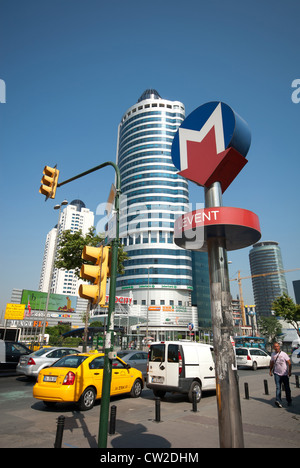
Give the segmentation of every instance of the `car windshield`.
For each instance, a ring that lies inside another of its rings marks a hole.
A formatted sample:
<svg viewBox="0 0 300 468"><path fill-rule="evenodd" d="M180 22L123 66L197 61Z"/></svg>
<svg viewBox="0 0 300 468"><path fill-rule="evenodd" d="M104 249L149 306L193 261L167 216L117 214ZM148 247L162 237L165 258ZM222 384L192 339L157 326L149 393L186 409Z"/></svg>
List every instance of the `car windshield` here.
<svg viewBox="0 0 300 468"><path fill-rule="evenodd" d="M49 352L50 351L51 351L55 348L42 348L38 350L31 354L37 357L39 357Z"/></svg>
<svg viewBox="0 0 300 468"><path fill-rule="evenodd" d="M52 367L60 367L77 368L86 360L88 356L73 355L69 355L62 358L53 364Z"/></svg>
<svg viewBox="0 0 300 468"><path fill-rule="evenodd" d="M236 348L236 355L239 356L247 356L248 354L248 350L245 348Z"/></svg>
<svg viewBox="0 0 300 468"><path fill-rule="evenodd" d="M123 352L119 352L117 353L118 357L122 358L121 359L129 354L128 352L122 351Z"/></svg>

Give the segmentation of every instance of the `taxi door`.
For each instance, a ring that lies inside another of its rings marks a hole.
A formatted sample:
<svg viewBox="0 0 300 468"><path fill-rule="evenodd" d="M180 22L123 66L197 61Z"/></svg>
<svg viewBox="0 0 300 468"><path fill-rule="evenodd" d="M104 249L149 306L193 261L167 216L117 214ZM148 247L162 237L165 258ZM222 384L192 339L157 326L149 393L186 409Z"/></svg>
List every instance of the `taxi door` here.
<svg viewBox="0 0 300 468"><path fill-rule="evenodd" d="M89 363L89 367L91 375L92 375L92 379L97 390L97 398L100 398L102 394L103 373L104 365L104 356L98 356Z"/></svg>
<svg viewBox="0 0 300 468"><path fill-rule="evenodd" d="M126 364L124 364L117 358L112 360L112 368L111 391L111 395L122 393L126 393L130 391L132 386L132 380L130 376L130 371L126 368Z"/></svg>

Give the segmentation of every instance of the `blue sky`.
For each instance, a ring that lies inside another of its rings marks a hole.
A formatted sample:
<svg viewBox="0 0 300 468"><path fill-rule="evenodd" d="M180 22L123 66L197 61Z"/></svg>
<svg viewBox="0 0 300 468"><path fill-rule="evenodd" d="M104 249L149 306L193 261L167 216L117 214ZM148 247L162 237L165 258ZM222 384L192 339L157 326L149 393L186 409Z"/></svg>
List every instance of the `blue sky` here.
<svg viewBox="0 0 300 468"><path fill-rule="evenodd" d="M44 165L59 165L61 181L108 160L115 161L118 124L125 111L135 103L145 89L155 87L163 98L183 101L187 115L200 105L212 100L220 100L228 104L248 122L252 135L252 143L247 158L249 162L224 195L224 205L250 209L259 215L263 240L276 240L280 243L285 269L300 268L299 237L299 203L300 105L291 101L293 80L300 79L299 60L299 2L271 0L244 2L237 0L184 0L164 0L147 2L135 0L105 2L101 0L2 0L0 7L0 79L6 83L6 103L0 103L0 149L1 243L0 312L5 309L13 288L37 289L39 280L46 233L57 223L57 212L52 208L65 198L69 201L80 197L94 213L99 204L106 201L115 174L112 168L105 169L58 189L56 199L45 201L38 191ZM239 269L242 276L250 275L248 255L250 248L230 253L230 274L233 279ZM204 199L203 189L190 184L191 203L201 203ZM253 302L251 280L243 280L244 302ZM300 271L287 273L289 292L293 298L292 280L300 279ZM232 296L238 293L236 282L232 282Z"/></svg>

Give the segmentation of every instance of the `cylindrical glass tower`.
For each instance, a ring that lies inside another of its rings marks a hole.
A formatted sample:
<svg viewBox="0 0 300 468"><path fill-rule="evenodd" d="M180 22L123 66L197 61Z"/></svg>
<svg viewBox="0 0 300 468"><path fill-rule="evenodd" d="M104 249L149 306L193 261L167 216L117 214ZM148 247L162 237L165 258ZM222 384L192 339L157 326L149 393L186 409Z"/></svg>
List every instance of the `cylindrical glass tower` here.
<svg viewBox="0 0 300 468"><path fill-rule="evenodd" d="M122 192L121 203L120 238L130 258L125 262L125 274L117 279L117 290L123 294L128 290L132 290L134 303L142 305L188 305L190 301L190 292L192 288L192 271L191 256L189 252L179 248L173 243L174 220L180 215L187 211L189 202L187 181L178 175L171 158L171 147L174 134L185 117L184 105L180 102L162 99L156 90L148 89L143 93L138 102L126 111L119 126L117 161L121 174L121 188Z"/></svg>
<svg viewBox="0 0 300 468"><path fill-rule="evenodd" d="M272 302L278 297L288 292L287 287L280 248L277 242L271 241L255 243L249 254L250 264L252 279L253 291L257 315L267 317L272 315Z"/></svg>

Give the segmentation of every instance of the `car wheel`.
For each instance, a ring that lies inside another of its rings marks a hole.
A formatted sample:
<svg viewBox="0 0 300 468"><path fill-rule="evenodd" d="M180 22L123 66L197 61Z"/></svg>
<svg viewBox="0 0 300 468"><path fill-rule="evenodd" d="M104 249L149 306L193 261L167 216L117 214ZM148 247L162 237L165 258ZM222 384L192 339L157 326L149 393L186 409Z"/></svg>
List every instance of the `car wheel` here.
<svg viewBox="0 0 300 468"><path fill-rule="evenodd" d="M257 364L254 360L252 368L254 372L255 371L256 371L258 366L257 365Z"/></svg>
<svg viewBox="0 0 300 468"><path fill-rule="evenodd" d="M84 411L92 409L94 405L96 397L96 393L94 388L93 387L89 387L85 389L78 403L79 407L80 410Z"/></svg>
<svg viewBox="0 0 300 468"><path fill-rule="evenodd" d="M136 379L134 383L131 390L130 395L131 397L136 398L140 397L140 396L142 392L142 383L140 379Z"/></svg>
<svg viewBox="0 0 300 468"><path fill-rule="evenodd" d="M196 392L196 402L199 403L202 397L202 391L201 384L197 381L193 381L190 388L188 395L189 400L192 404L193 400L193 392Z"/></svg>

